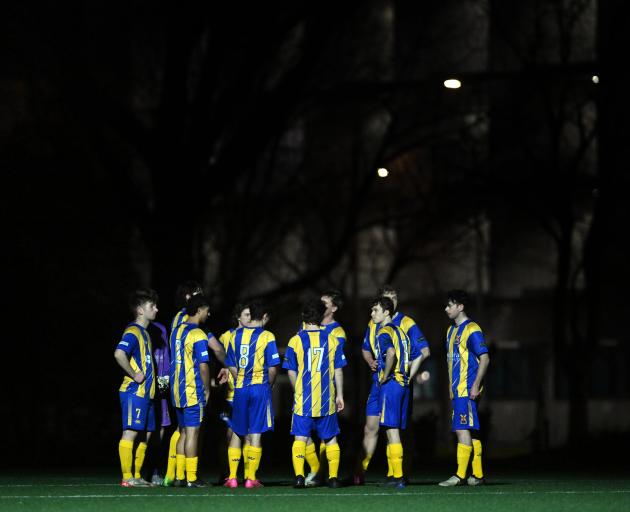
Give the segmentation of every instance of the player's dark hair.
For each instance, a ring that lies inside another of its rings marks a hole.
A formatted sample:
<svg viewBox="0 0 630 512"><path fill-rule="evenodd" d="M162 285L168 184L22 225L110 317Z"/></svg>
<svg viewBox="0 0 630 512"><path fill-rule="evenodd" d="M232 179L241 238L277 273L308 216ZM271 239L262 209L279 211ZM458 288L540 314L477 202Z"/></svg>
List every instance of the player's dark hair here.
<svg viewBox="0 0 630 512"><path fill-rule="evenodd" d="M301 312L302 322L310 324L315 324L320 325L326 311L326 307L323 302L319 299L314 297L309 297L303 304Z"/></svg>
<svg viewBox="0 0 630 512"><path fill-rule="evenodd" d="M343 295L341 291L337 289L329 289L322 293L322 296L326 296L330 298L333 304L339 309L341 309L344 303L344 299Z"/></svg>
<svg viewBox="0 0 630 512"><path fill-rule="evenodd" d="M208 299L202 294L197 294L192 296L186 304L186 313L189 317L191 316L195 316L201 308L208 307L210 306Z"/></svg>
<svg viewBox="0 0 630 512"><path fill-rule="evenodd" d="M259 321L263 320L264 315L270 313L267 306L261 299L257 299L250 302L249 307L252 321Z"/></svg>
<svg viewBox="0 0 630 512"><path fill-rule="evenodd" d="M383 296L379 296L374 299L372 303L372 307L377 306L375 305L380 305L384 312L386 310L390 312L390 316L393 316L395 312L394 302L388 297Z"/></svg>
<svg viewBox="0 0 630 512"><path fill-rule="evenodd" d="M156 291L152 289L148 288L141 288L137 289L130 293L128 300L128 305L131 311L134 316L136 315L136 308L143 305L147 302L152 302L157 305L158 299L158 295Z"/></svg>
<svg viewBox="0 0 630 512"><path fill-rule="evenodd" d="M175 300L175 304L177 308L181 309L187 305L187 301L186 296L188 295L192 296L195 294L202 294L203 292L202 286L196 281L189 280L179 285L176 292Z"/></svg>
<svg viewBox="0 0 630 512"><path fill-rule="evenodd" d="M460 304L464 306L464 310L470 303L470 297L466 291L459 289L454 289L449 291L446 295L447 299L447 304L449 301L455 304Z"/></svg>
<svg viewBox="0 0 630 512"><path fill-rule="evenodd" d="M239 319L241 315L244 310L249 308L250 307L248 303L242 302L238 302L240 303L236 303L232 311L233 317L233 318L238 326Z"/></svg>
<svg viewBox="0 0 630 512"><path fill-rule="evenodd" d="M385 294L390 294L397 295L397 291L396 288L389 284L386 284L382 286L382 287L378 289L377 294L378 296L382 296Z"/></svg>

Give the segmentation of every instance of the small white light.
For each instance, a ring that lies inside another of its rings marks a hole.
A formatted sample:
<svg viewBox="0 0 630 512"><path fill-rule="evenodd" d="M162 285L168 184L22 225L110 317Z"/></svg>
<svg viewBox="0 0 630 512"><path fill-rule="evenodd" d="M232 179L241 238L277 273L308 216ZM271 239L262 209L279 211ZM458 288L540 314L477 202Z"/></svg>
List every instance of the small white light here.
<svg viewBox="0 0 630 512"><path fill-rule="evenodd" d="M592 81L594 84L598 84L599 82L599 76L595 75L592 76Z"/></svg>
<svg viewBox="0 0 630 512"><path fill-rule="evenodd" d="M451 89L457 89L461 87L461 81L457 79L448 79L444 81L444 87Z"/></svg>
<svg viewBox="0 0 630 512"><path fill-rule="evenodd" d="M389 172L386 168L379 168L377 171L378 176L382 178L384 178L388 176Z"/></svg>

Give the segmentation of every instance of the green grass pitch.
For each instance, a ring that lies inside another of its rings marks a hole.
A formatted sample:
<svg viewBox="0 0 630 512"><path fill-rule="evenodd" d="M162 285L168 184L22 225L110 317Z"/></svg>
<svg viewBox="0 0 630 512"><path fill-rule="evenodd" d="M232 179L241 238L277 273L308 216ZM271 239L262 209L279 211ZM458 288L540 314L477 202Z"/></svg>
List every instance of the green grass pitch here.
<svg viewBox="0 0 630 512"><path fill-rule="evenodd" d="M86 473L80 476L77 472L61 471L52 474L24 472L19 475L0 475L0 511L68 511L191 512L202 511L295 512L299 510L382 512L392 510L411 511L472 511L495 512L603 511L630 510L630 480L621 476L590 477L561 472L538 475L532 472L504 472L492 475L487 485L480 487L441 488L435 483L449 475L416 474L405 490L395 490L370 481L364 486L353 486L336 489L321 488L300 490L293 489L288 478L263 478L266 488L252 490L241 488L230 490L214 486L203 489L148 488L127 489L118 486L119 476L114 473Z"/></svg>

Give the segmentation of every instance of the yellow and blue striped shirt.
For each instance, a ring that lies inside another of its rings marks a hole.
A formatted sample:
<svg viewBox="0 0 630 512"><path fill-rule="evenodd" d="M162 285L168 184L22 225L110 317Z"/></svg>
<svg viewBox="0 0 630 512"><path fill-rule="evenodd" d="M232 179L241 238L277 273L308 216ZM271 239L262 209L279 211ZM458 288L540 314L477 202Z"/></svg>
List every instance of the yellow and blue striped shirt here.
<svg viewBox="0 0 630 512"><path fill-rule="evenodd" d="M149 399L153 399L155 395L155 382L152 355L152 346L150 337L145 328L135 322L128 325L121 340L118 344L116 348L125 352L129 357L129 363L134 372L141 371L145 376L145 380L140 384L136 383L131 377L125 376L121 385L119 391L132 393L139 397L145 397Z"/></svg>
<svg viewBox="0 0 630 512"><path fill-rule="evenodd" d="M346 341L346 335L345 331L341 325L336 320L331 323L326 325L321 326L322 330L336 337L339 341L342 346L342 348Z"/></svg>
<svg viewBox="0 0 630 512"><path fill-rule="evenodd" d="M178 408L189 407L198 404L205 405L205 396L200 371L200 364L209 362L208 347L208 338L204 331L194 324L184 322L179 324L170 337L171 359L170 371L171 397L173 405Z"/></svg>
<svg viewBox="0 0 630 512"><path fill-rule="evenodd" d="M293 412L298 415L309 417L321 417L336 413L334 376L335 368L341 368L347 365L343 350L343 344L338 338L320 329L302 330L290 339L285 355L283 368L297 372L294 394L294 403Z"/></svg>
<svg viewBox="0 0 630 512"><path fill-rule="evenodd" d="M233 401L234 393L234 379L231 373L229 371L228 374L226 400L231 403ZM227 353L231 336L236 329L237 328L232 328L225 332L220 336L219 341L222 345L227 355Z"/></svg>
<svg viewBox="0 0 630 512"><path fill-rule="evenodd" d="M173 333L178 326L182 323L187 321L188 320L188 316L186 310L186 308L182 308L174 317L171 324L171 334Z"/></svg>
<svg viewBox="0 0 630 512"><path fill-rule="evenodd" d="M458 326L452 324L447 331L446 342L450 399L468 397L470 389L476 377L479 364L479 356L488 352L482 331L476 323L468 319Z"/></svg>
<svg viewBox="0 0 630 512"><path fill-rule="evenodd" d="M280 358L278 353L274 335L260 327L239 327L231 335L225 362L226 367L235 367L237 371L237 377L235 381L235 389L257 384L265 384L269 382L268 373L269 367L280 365Z"/></svg>

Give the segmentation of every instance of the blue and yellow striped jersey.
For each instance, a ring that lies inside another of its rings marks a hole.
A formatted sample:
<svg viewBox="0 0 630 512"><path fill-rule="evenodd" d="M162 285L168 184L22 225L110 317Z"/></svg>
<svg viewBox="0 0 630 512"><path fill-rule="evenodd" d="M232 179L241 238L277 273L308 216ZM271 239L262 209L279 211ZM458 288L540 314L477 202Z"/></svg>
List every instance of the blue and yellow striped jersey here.
<svg viewBox="0 0 630 512"><path fill-rule="evenodd" d="M389 348L394 348L396 359L389 378L393 379L402 386L408 385L409 381L409 370L410 362L420 356L421 345L417 342L412 342L402 328L392 323L379 328L377 334L380 355L378 375L381 379L385 367L386 353Z"/></svg>
<svg viewBox="0 0 630 512"><path fill-rule="evenodd" d="M236 367L238 376L235 380L235 389L257 384L265 384L269 382L268 373L269 367L280 365L280 358L278 353L274 335L260 327L240 327L232 333L229 344L225 362L226 367Z"/></svg>
<svg viewBox="0 0 630 512"><path fill-rule="evenodd" d="M334 375L335 368L341 368L347 365L343 350L343 345L337 337L320 329L312 330L302 330L292 337L287 347L283 364L283 368L297 372L294 394L294 403L293 412L298 415L309 417L321 417L336 413Z"/></svg>
<svg viewBox="0 0 630 512"><path fill-rule="evenodd" d="M170 376L172 405L179 408L189 407L198 404L206 405L203 384L200 372L200 364L209 362L208 345L208 338L204 331L194 324L184 322L179 324L176 329L172 332L170 340L171 354Z"/></svg>
<svg viewBox="0 0 630 512"><path fill-rule="evenodd" d="M411 358L411 361L420 356L423 348L428 347L428 342L420 329L413 319L396 311L391 323L396 326L401 328L410 341L414 357ZM372 320L370 320L365 334L362 349L371 352L373 356L377 361L384 360L384 356L380 353L380 349L377 343L376 339L378 327ZM378 372L375 372L373 376L374 380L379 381Z"/></svg>
<svg viewBox="0 0 630 512"><path fill-rule="evenodd" d="M479 356L488 352L483 334L478 324L468 319L458 325L451 325L447 331L446 344L450 395L451 399L459 397L468 397L470 389L476 377L479 364Z"/></svg>
<svg viewBox="0 0 630 512"><path fill-rule="evenodd" d="M135 322L128 325L124 332L121 340L118 344L116 348L125 352L129 357L129 362L132 369L136 372L141 371L145 376L145 380L140 384L136 383L131 377L125 376L121 385L118 391L128 392L132 393L139 397L145 397L153 400L155 393L155 388L154 367L152 357L152 346L150 337L145 328Z"/></svg>
<svg viewBox="0 0 630 512"><path fill-rule="evenodd" d="M175 330L181 323L188 321L188 316L186 312L186 308L182 308L174 317L171 324L171 335Z"/></svg>
<svg viewBox="0 0 630 512"><path fill-rule="evenodd" d="M231 336L237 328L232 328L225 332L219 337L219 341L222 345L227 355L227 353ZM234 393L234 379L231 373L228 372L227 389L226 399L229 403L233 401Z"/></svg>
<svg viewBox="0 0 630 512"><path fill-rule="evenodd" d="M322 330L326 333L331 334L337 338L343 347L346 341L346 335L345 331L341 325L337 321L333 321L332 323L322 326Z"/></svg>

